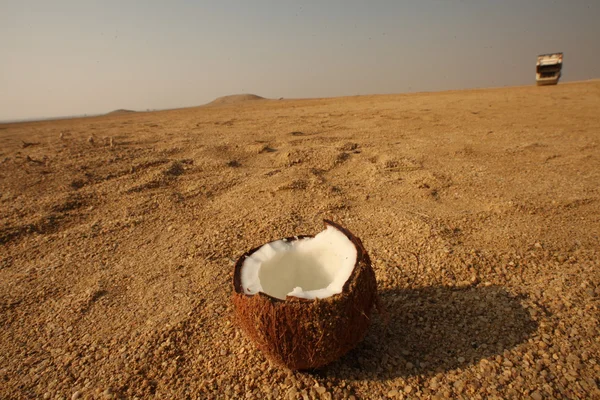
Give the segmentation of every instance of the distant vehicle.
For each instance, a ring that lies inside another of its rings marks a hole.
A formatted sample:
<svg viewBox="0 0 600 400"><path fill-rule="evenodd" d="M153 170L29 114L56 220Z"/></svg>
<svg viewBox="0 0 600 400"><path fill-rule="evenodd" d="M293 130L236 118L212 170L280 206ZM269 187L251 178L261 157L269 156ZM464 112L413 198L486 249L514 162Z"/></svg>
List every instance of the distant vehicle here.
<svg viewBox="0 0 600 400"><path fill-rule="evenodd" d="M538 86L545 85L556 85L560 79L563 59L563 53L552 53L550 54L542 54L537 57L536 70L536 82Z"/></svg>

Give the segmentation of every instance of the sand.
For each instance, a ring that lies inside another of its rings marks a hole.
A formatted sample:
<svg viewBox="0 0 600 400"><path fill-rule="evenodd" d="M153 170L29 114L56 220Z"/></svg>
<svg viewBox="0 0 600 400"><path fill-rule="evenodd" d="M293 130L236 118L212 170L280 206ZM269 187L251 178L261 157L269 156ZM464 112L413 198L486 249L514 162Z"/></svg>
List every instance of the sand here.
<svg viewBox="0 0 600 400"><path fill-rule="evenodd" d="M600 332L599 325L600 271L600 81L523 87L431 93L302 100L235 101L187 109L0 125L0 398L314 398L355 399L388 398L600 398ZM236 327L230 302L233 263L245 250L278 238L321 231L323 217L339 222L361 238L372 258L386 315L374 314L370 332L360 346L335 363L315 372L291 372L272 367Z"/></svg>

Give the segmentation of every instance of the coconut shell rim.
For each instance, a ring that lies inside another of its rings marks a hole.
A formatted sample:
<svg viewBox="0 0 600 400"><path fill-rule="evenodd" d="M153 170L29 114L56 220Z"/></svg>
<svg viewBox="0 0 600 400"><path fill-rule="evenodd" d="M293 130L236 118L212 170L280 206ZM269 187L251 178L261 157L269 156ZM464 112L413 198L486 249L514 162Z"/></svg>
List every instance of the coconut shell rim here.
<svg viewBox="0 0 600 400"><path fill-rule="evenodd" d="M332 299L334 300L348 291L351 283L355 280L358 272L358 265L365 260L370 266L370 259L360 239L353 234L347 229L336 223L328 219L322 220L326 226L331 226L343 233L354 245L357 251L357 257L351 274L345 282L341 292L322 299L318 298L312 299L301 298L294 296L287 296L286 299L279 299L263 292L259 292L254 294L246 294L243 290L241 280L241 269L244 262L249 256L265 245L280 240L289 241L289 242L303 239L314 238L314 235L300 235L274 240L255 247L249 250L239 257L234 267L233 282L234 292L247 298L258 296L269 300L275 303L298 302L312 302Z"/></svg>

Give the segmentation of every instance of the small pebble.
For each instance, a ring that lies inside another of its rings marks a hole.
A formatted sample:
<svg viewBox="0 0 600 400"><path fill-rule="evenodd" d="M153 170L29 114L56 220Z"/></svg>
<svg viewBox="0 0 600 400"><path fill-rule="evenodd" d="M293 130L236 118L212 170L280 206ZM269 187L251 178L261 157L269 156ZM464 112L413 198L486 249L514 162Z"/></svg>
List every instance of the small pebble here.
<svg viewBox="0 0 600 400"><path fill-rule="evenodd" d="M295 400L298 392L297 393L297 389L294 387L292 387L288 392L288 399L293 400Z"/></svg>

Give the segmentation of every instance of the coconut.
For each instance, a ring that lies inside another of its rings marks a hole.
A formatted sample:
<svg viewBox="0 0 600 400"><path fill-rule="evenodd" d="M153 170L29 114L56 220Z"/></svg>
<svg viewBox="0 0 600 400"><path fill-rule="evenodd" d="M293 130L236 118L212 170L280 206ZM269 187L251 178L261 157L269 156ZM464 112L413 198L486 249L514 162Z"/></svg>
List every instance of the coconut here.
<svg viewBox="0 0 600 400"><path fill-rule="evenodd" d="M370 323L371 311L377 300L377 290L375 277L369 257L360 239L341 226L325 219L326 229L315 236L299 236L277 240L255 248L242 255L234 266L233 289L233 301L237 322L246 334L273 363L292 369L309 369L321 367L339 358L357 345L365 336Z"/></svg>

